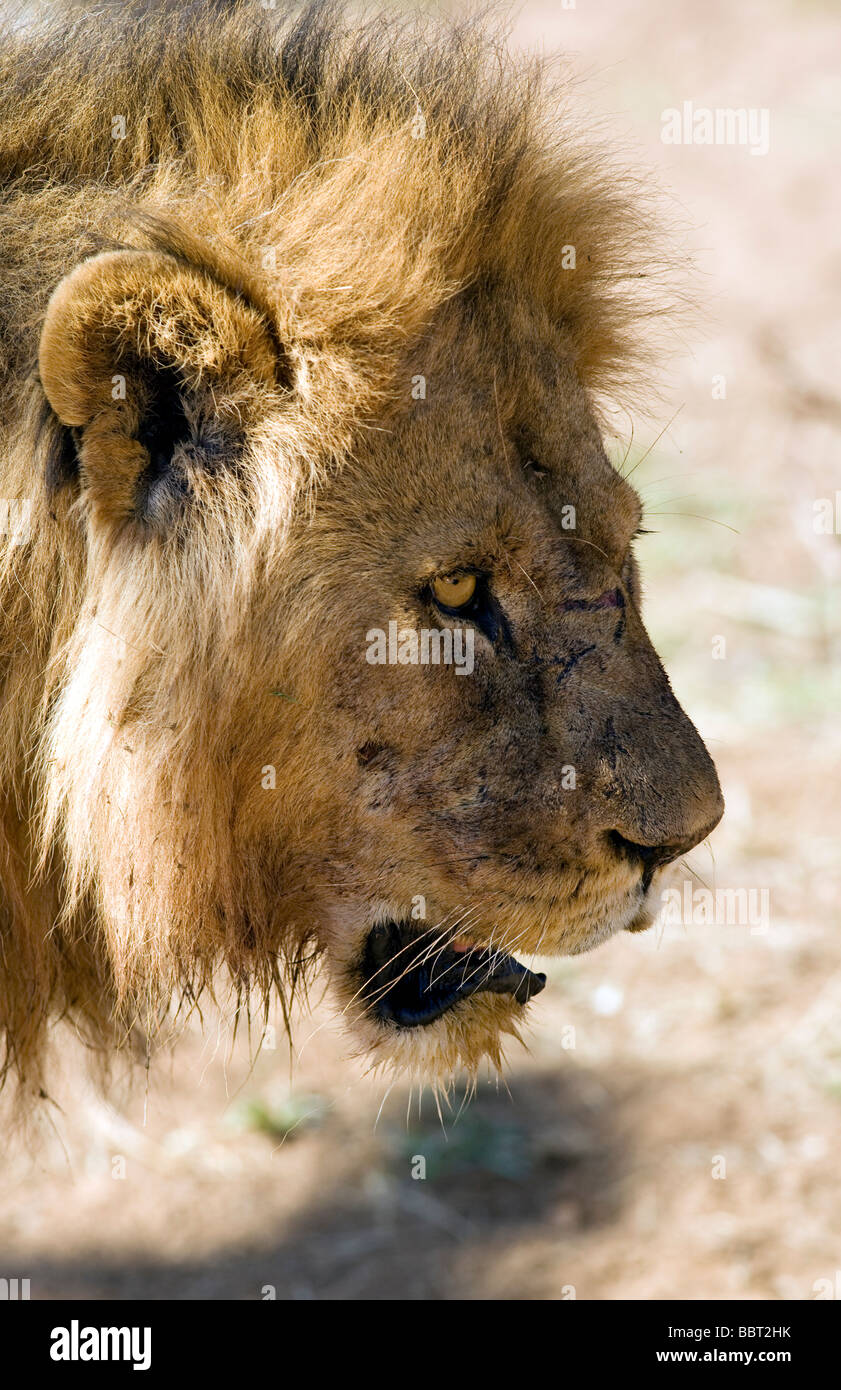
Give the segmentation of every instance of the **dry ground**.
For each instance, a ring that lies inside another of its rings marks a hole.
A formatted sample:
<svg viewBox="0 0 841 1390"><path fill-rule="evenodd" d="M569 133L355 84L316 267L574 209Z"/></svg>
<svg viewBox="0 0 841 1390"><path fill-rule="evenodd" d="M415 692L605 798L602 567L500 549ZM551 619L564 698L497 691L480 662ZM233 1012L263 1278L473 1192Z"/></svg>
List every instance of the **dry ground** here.
<svg viewBox="0 0 841 1390"><path fill-rule="evenodd" d="M549 964L550 985L532 1009L531 1053L512 1052L508 1093L490 1086L442 1128L429 1095L407 1124L407 1092L396 1086L376 1123L384 1088L349 1060L327 1002L298 1025L293 1076L281 1043L249 1072L245 1043L229 1051L224 1024L187 1038L172 1062L156 1062L145 1101L142 1092L105 1104L76 1082L66 1090L65 1113L34 1163L22 1145L7 1141L0 1193L0 1275L30 1277L33 1296L258 1298L271 1285L279 1298L711 1298L808 1299L841 1269L841 1195L836 1178L841 1137L841 954L839 950L840 538L814 533L812 503L841 489L841 407L837 398L841 123L841 28L831 4L579 0L576 9L526 4L513 41L572 51L592 77L589 98L656 169L694 228L710 321L661 382L673 406L639 432L628 457L658 533L641 541L650 625L682 698L715 752L729 809L710 846L691 857L700 882L769 892L769 929L688 924L615 940L589 957ZM697 105L770 108L771 148L764 158L740 148L663 146L659 113L688 99ZM642 456L678 405L679 416L643 460ZM726 400L711 398L715 374L726 376ZM426 1181L411 1177L414 1156L426 1159ZM718 637L726 638L726 658L712 657Z"/></svg>

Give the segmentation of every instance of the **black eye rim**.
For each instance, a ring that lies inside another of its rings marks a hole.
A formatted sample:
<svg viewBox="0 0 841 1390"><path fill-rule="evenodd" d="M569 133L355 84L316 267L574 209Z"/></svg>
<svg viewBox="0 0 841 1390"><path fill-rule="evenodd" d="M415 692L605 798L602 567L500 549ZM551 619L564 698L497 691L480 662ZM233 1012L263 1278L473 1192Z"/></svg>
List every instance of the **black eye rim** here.
<svg viewBox="0 0 841 1390"><path fill-rule="evenodd" d="M501 638L506 649L513 646L510 628L504 612L490 588L490 576L482 571L464 569L450 573L472 574L476 579L476 589L468 602L458 608L453 608L441 603L436 596L431 581L425 587L425 597L430 607L439 614L448 618L470 622L495 646Z"/></svg>
<svg viewBox="0 0 841 1390"><path fill-rule="evenodd" d="M428 601L437 610L446 616L455 617L472 617L475 611L480 611L487 603L489 597L488 576L480 571L467 568L450 571L446 577L457 574L464 577L471 576L476 580L476 586L472 595L464 604L455 607L443 604L434 592L434 578L446 576L436 576L428 582L425 588L425 594Z"/></svg>

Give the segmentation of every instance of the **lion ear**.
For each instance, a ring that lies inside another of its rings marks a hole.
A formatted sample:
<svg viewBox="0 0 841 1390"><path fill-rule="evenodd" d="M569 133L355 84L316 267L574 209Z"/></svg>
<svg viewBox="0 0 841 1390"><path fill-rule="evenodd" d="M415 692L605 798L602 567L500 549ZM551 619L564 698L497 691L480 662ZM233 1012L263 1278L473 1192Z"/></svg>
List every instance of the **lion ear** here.
<svg viewBox="0 0 841 1390"><path fill-rule="evenodd" d="M62 424L82 429L105 411L113 411L123 399L138 408L139 380L155 372L176 373L187 389L206 378L257 379L277 388L285 364L266 318L241 295L177 258L162 252L129 250L103 253L81 263L59 284L49 301L40 339L39 358L40 377L47 400Z"/></svg>

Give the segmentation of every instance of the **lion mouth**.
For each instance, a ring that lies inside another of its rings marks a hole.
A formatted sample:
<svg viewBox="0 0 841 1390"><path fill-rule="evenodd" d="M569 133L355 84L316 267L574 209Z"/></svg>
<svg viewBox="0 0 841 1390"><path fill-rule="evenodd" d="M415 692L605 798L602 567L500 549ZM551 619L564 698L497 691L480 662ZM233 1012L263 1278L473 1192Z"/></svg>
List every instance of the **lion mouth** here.
<svg viewBox="0 0 841 1390"><path fill-rule="evenodd" d="M546 975L533 973L508 954L459 942L451 933L420 930L413 924L388 921L376 925L368 935L361 964L363 982L362 996L369 1008L381 1021L393 1023L404 1029L430 1025L462 1000L479 993L506 994L523 1006L545 987Z"/></svg>

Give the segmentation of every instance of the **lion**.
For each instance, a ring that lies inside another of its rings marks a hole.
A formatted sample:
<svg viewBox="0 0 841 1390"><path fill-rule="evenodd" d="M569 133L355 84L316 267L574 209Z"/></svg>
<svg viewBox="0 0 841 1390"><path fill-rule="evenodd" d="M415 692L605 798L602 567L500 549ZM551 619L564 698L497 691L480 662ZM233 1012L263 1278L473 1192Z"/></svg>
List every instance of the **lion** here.
<svg viewBox="0 0 841 1390"><path fill-rule="evenodd" d="M6 1074L30 1095L44 1087L49 1044L62 1020L105 1057L162 1038L175 1018L228 984L243 1009L283 1008L322 971L356 1050L371 1063L437 1083L501 1059L545 983L533 956L586 952L616 933L650 925L661 870L708 836L724 810L713 762L676 698L644 627L634 541L642 526L642 503L606 453L606 410L645 379L647 342L667 300L654 234L639 183L557 114L566 92L537 61L512 59L485 27L378 18L354 22L324 3L281 14L256 3L58 7L8 23L1 41L0 179L3 548L0 564L0 1017Z"/></svg>

